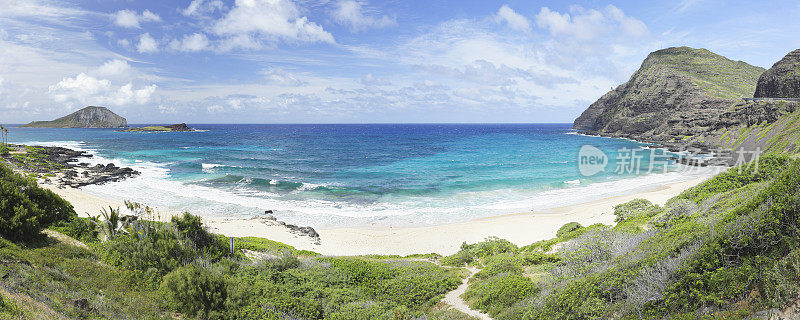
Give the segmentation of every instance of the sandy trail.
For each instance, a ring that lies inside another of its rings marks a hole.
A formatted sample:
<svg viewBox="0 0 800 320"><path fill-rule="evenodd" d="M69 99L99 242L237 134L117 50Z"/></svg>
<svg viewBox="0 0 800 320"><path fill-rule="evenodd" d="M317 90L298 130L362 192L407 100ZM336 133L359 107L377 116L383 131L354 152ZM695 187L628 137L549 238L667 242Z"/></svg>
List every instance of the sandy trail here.
<svg viewBox="0 0 800 320"><path fill-rule="evenodd" d="M462 284L454 290L447 293L442 301L463 313L484 320L491 320L492 318L488 315L478 310L471 309L461 297L466 291L469 285L469 281L479 270L479 269L467 267L466 269L470 272L469 276L465 278Z"/></svg>

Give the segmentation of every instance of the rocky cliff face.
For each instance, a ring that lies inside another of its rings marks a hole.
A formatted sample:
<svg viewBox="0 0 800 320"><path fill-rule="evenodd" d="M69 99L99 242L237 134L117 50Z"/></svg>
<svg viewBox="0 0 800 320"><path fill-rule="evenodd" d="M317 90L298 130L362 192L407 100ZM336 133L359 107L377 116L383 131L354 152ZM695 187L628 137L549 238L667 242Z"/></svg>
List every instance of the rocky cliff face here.
<svg viewBox="0 0 800 320"><path fill-rule="evenodd" d="M704 49L694 49L686 47L664 49L651 53L629 81L606 94L593 104L574 122L573 127L580 132L615 137L623 137L657 143L676 149L688 146L707 149L717 143L698 139L694 140L689 139L712 129L719 116L743 97L749 97L755 88L758 76L765 70L739 61L733 61Z"/></svg>
<svg viewBox="0 0 800 320"><path fill-rule="evenodd" d="M800 49L791 52L782 59L776 63L759 77L758 83L754 95L755 98L800 98Z"/></svg>
<svg viewBox="0 0 800 320"><path fill-rule="evenodd" d="M88 106L69 115L50 121L35 121L25 125L22 127L67 128L113 128L126 127L127 123L126 119L112 112L104 107Z"/></svg>

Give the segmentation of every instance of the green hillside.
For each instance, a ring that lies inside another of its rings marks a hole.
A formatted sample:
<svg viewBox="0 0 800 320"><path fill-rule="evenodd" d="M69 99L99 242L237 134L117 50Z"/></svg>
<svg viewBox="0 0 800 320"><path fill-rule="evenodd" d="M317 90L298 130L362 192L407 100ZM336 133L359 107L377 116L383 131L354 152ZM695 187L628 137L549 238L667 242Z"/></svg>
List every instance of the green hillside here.
<svg viewBox="0 0 800 320"><path fill-rule="evenodd" d="M656 51L649 55L640 72L646 74L658 74L664 72L674 72L689 79L699 88L711 97L730 100L737 100L744 97L751 97L756 87L759 76L766 70L760 67L753 66L741 61L734 61L705 49L695 49L688 47L678 47Z"/></svg>
<svg viewBox="0 0 800 320"><path fill-rule="evenodd" d="M767 156L755 165L732 169L671 199L664 208L643 200L635 200L615 207L618 223L614 226L594 225L565 232L554 239L519 248L499 239L463 246L462 251L442 260L454 266L470 265L482 268L464 296L472 307L481 309L500 319L744 319L763 310L782 309L792 305L800 292L800 207L800 161L784 156Z"/></svg>

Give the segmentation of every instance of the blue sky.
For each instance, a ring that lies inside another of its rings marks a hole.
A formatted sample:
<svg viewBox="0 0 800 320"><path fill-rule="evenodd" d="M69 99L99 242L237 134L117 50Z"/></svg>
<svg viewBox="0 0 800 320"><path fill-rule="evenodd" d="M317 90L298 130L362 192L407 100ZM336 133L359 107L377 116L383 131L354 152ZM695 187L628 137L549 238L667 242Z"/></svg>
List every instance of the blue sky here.
<svg viewBox="0 0 800 320"><path fill-rule="evenodd" d="M684 45L706 48L729 58L767 67L800 45L800 4L796 1L724 1L702 0L666 1L429 1L285 0L86 1L0 0L0 122L17 123L58 117L87 105L105 105L134 123L296 123L475 122L570 122L603 93L628 79L648 53L659 48Z"/></svg>

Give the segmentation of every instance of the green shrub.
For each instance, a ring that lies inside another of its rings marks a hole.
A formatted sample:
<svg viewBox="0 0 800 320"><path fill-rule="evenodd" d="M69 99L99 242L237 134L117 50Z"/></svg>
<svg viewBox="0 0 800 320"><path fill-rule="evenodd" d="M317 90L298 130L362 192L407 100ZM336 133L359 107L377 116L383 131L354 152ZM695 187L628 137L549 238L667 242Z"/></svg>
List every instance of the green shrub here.
<svg viewBox="0 0 800 320"><path fill-rule="evenodd" d="M224 315L225 302L227 294L227 289L225 280L204 268L193 265L189 265L175 270L164 276L160 289L164 294L165 301L172 309L190 316L205 319L222 319Z"/></svg>
<svg viewBox="0 0 800 320"><path fill-rule="evenodd" d="M651 202L645 199L635 199L628 202L614 206L614 214L616 217L615 221L619 222L633 217L644 212L654 206Z"/></svg>
<svg viewBox="0 0 800 320"><path fill-rule="evenodd" d="M484 241L473 244L468 244L465 242L462 244L459 252L453 255L442 258L442 265L457 266L462 266L486 257L508 252L517 252L518 247L509 241L495 237L487 237Z"/></svg>
<svg viewBox="0 0 800 320"><path fill-rule="evenodd" d="M558 229L556 236L560 238L572 232L581 228L583 228L583 226L577 222L570 222L563 225L563 226Z"/></svg>
<svg viewBox="0 0 800 320"><path fill-rule="evenodd" d="M98 241L98 233L96 224L89 218L82 218L76 216L69 220L63 220L56 223L51 228L73 238L81 241L85 243L92 243Z"/></svg>
<svg viewBox="0 0 800 320"><path fill-rule="evenodd" d="M724 172L701 184L683 191L678 198L691 200L698 204L709 197L720 193L742 187L748 184L772 179L778 176L792 163L792 159L788 156L784 155L766 155L759 158L757 164L753 163L731 168Z"/></svg>
<svg viewBox="0 0 800 320"><path fill-rule="evenodd" d="M171 218L171 222L180 234L181 238L190 240L199 248L209 247L215 244L216 241L214 236L205 229L199 216L192 215L185 211L182 216L174 216Z"/></svg>
<svg viewBox="0 0 800 320"><path fill-rule="evenodd" d="M101 254L104 261L116 266L128 269L143 271L153 268L163 275L197 258L197 250L181 242L176 235L177 233L171 225L158 225L141 234L134 234L124 233L102 244Z"/></svg>
<svg viewBox="0 0 800 320"><path fill-rule="evenodd" d="M203 258L215 262L230 255L226 237L210 234L203 228L199 218L185 213L184 217L174 218L172 223L137 222L127 227L126 232L120 232L113 238L102 244L101 251L104 260L112 265L142 271L154 268L163 275L196 259Z"/></svg>
<svg viewBox="0 0 800 320"><path fill-rule="evenodd" d="M58 221L70 219L76 215L71 205L51 191L38 187L34 181L23 177L3 165L0 165L0 235L16 240L30 240L43 229Z"/></svg>
<svg viewBox="0 0 800 320"><path fill-rule="evenodd" d="M526 251L519 254L519 257L521 260L522 265L526 266L537 265L547 263L553 263L558 262L561 260L559 256L540 252Z"/></svg>
<svg viewBox="0 0 800 320"><path fill-rule="evenodd" d="M458 252L452 255L441 258L440 262L443 265L449 266L460 267L467 265L473 262L474 260L469 251L463 249ZM466 246L466 242L462 246L462 248Z"/></svg>
<svg viewBox="0 0 800 320"><path fill-rule="evenodd" d="M263 238L251 237L241 237L235 239L235 250L248 250L268 253L273 254L279 254L283 252L289 252L296 256L319 256L319 254L314 252L303 250L298 250L291 246L275 241Z"/></svg>
<svg viewBox="0 0 800 320"><path fill-rule="evenodd" d="M465 293L464 298L472 308L476 308L493 315L500 313L505 309L520 301L536 294L538 290L534 283L528 278L516 274L506 273L502 273L471 285Z"/></svg>
<svg viewBox="0 0 800 320"><path fill-rule="evenodd" d="M25 318L23 313L21 309L12 302L7 300L4 296L0 295L0 319L21 319Z"/></svg>
<svg viewBox="0 0 800 320"><path fill-rule="evenodd" d="M502 254L486 258L484 262L485 267L474 276L478 279L485 279L499 274L506 273L521 275L523 271L523 262L522 258L509 253Z"/></svg>
<svg viewBox="0 0 800 320"><path fill-rule="evenodd" d="M265 267L275 270L279 272L299 267L300 263L298 259L289 253L285 252L279 256L274 258L266 259L262 260Z"/></svg>
<svg viewBox="0 0 800 320"><path fill-rule="evenodd" d="M729 301L737 301L754 290L758 293L758 302L765 308L782 307L796 294L796 290L785 289L798 286L798 274L794 269L798 267L798 258L792 256L800 243L800 188L800 160L796 160L762 191L758 195L729 212L717 226L719 236L709 241L689 264L687 269L680 279L668 292L660 309L669 305L677 304L692 308L707 306L725 307Z"/></svg>

